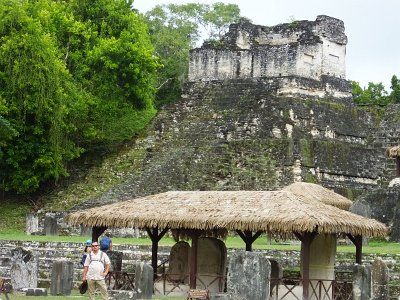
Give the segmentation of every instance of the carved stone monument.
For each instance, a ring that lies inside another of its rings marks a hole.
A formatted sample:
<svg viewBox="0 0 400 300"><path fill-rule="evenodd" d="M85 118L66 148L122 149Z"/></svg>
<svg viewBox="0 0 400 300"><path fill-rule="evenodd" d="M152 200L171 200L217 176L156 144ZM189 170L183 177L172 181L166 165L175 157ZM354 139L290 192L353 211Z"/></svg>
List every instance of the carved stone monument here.
<svg viewBox="0 0 400 300"><path fill-rule="evenodd" d="M371 299L371 270L370 266L360 265L355 265L353 271L353 299L356 300L367 300Z"/></svg>
<svg viewBox="0 0 400 300"><path fill-rule="evenodd" d="M46 216L45 218L44 225L44 229L45 235L53 236L57 236L58 234L58 229L57 218L53 216Z"/></svg>
<svg viewBox="0 0 400 300"><path fill-rule="evenodd" d="M107 251L107 255L109 256L111 263L110 271L121 271L122 269L122 262L123 252L117 251Z"/></svg>
<svg viewBox="0 0 400 300"><path fill-rule="evenodd" d="M202 237L204 238L199 238L198 245L197 262L198 284L203 283L204 287L199 288L207 288L211 293L215 292L219 292L223 290L224 281L223 279L225 275L226 270L227 252L224 242L216 238L208 237Z"/></svg>
<svg viewBox="0 0 400 300"><path fill-rule="evenodd" d="M38 259L37 254L31 251L23 249L22 247L17 247L11 251L11 270L10 268L11 284L15 290L19 290L25 288L36 288L38 279Z"/></svg>
<svg viewBox="0 0 400 300"><path fill-rule="evenodd" d="M241 299L264 300L269 298L270 286L270 280L271 266L270 262L264 254L246 251L236 251L230 256L229 269L227 280L227 288L228 292L232 297L232 299Z"/></svg>
<svg viewBox="0 0 400 300"><path fill-rule="evenodd" d="M169 280L176 282L184 283L188 283L189 279L189 261L190 245L184 241L180 241L171 247L169 262L169 267L167 271L168 276Z"/></svg>
<svg viewBox="0 0 400 300"><path fill-rule="evenodd" d="M375 300L385 300L389 299L389 278L388 269L386 265L380 257L376 257L372 265L371 271L372 275L372 299Z"/></svg>
<svg viewBox="0 0 400 300"><path fill-rule="evenodd" d="M51 281L50 294L54 296L61 295L70 295L73 285L73 279L74 267L73 262L63 259L54 261L52 266L51 273Z"/></svg>
<svg viewBox="0 0 400 300"><path fill-rule="evenodd" d="M135 265L135 286L137 294L137 299L150 299L152 298L153 290L153 275L154 277L153 269L150 265L140 262Z"/></svg>
<svg viewBox="0 0 400 300"><path fill-rule="evenodd" d="M37 233L39 230L39 219L37 215L38 214L31 213L26 216L26 234L29 235L33 233Z"/></svg>

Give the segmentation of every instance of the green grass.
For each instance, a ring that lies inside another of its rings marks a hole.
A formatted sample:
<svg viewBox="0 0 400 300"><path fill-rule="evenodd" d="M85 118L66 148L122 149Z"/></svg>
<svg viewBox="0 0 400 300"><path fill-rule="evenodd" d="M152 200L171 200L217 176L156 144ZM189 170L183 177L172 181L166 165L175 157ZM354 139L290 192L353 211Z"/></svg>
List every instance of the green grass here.
<svg viewBox="0 0 400 300"><path fill-rule="evenodd" d="M0 240L36 241L43 242L70 242L83 243L90 237L74 236L45 236L27 235L22 231L0 230ZM278 250L286 251L293 250L300 250L300 243L291 243L288 241L269 241L266 236L262 235L253 244L253 249ZM400 253L400 243L388 242L380 240L370 240L370 241L368 246L363 246L363 253L368 254L396 254ZM150 246L152 241L148 238L113 238L113 244L116 245L124 244L131 245L145 245ZM245 245L241 238L237 236L231 236L225 241L227 248L235 249L244 249ZM337 252L350 253L355 253L355 246L351 245L337 246ZM163 237L158 245L163 246L172 246L175 242L171 237Z"/></svg>
<svg viewBox="0 0 400 300"><path fill-rule="evenodd" d="M10 294L9 296L10 300L26 300L27 298L35 300L71 300L75 299L79 300L88 299L88 295L87 294L81 295L78 290L73 290L70 296L53 296L49 294L47 295L49 296L37 296L31 297L23 295L25 294L20 293ZM152 299L155 300L160 300L164 299L173 300L182 300L187 298L181 297L172 297L156 295L153 295ZM4 295L0 294L0 298L1 300L6 299ZM101 299L100 295L96 295L96 299Z"/></svg>
<svg viewBox="0 0 400 300"><path fill-rule="evenodd" d="M11 233L15 231L20 231L24 230L26 225L25 222L25 217L30 209L30 203L19 200L14 199L10 200L4 200L4 198L1 202L2 217L0 217L0 232L6 233L9 232Z"/></svg>

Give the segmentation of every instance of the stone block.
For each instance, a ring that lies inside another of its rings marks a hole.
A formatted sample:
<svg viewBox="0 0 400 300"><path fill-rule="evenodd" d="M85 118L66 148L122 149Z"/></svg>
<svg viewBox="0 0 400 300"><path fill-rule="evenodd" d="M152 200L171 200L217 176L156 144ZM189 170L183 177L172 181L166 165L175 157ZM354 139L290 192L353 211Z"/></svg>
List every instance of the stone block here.
<svg viewBox="0 0 400 300"><path fill-rule="evenodd" d="M36 288L38 279L38 259L37 254L32 251L26 250L21 247L17 247L11 251L11 270L10 268L11 283L14 289L17 290L24 288Z"/></svg>
<svg viewBox="0 0 400 300"><path fill-rule="evenodd" d="M109 291L109 299L112 300L112 299L119 300L135 300L139 298L137 298L137 294L135 291L117 290L111 290L113 291Z"/></svg>
<svg viewBox="0 0 400 300"><path fill-rule="evenodd" d="M52 263L51 278L50 294L55 296L58 295L70 295L73 285L74 266L72 261L64 260L57 260Z"/></svg>
<svg viewBox="0 0 400 300"><path fill-rule="evenodd" d="M37 215L38 214L28 214L26 217L26 233L29 235L33 234L31 233L35 233L39 232L39 219Z"/></svg>
<svg viewBox="0 0 400 300"><path fill-rule="evenodd" d="M270 281L271 265L265 254L246 251L236 251L231 256L228 270L227 289L232 298L236 300L242 299L263 300L268 299L270 290Z"/></svg>
<svg viewBox="0 0 400 300"><path fill-rule="evenodd" d="M45 218L44 225L44 229L45 235L53 236L57 236L58 234L58 229L57 218L53 216L46 216Z"/></svg>
<svg viewBox="0 0 400 300"><path fill-rule="evenodd" d="M122 264L123 252L115 251L107 251L107 255L109 256L111 263L110 271L116 272L117 271L121 271L122 269Z"/></svg>
<svg viewBox="0 0 400 300"><path fill-rule="evenodd" d="M152 298L153 290L153 282L154 276L153 269L151 266L141 262L135 264L135 286L138 297L138 299L150 299Z"/></svg>
<svg viewBox="0 0 400 300"><path fill-rule="evenodd" d="M47 289L43 288L27 288L29 289L24 289L26 296L47 296Z"/></svg>
<svg viewBox="0 0 400 300"><path fill-rule="evenodd" d="M389 299L389 278L388 269L386 265L380 257L376 257L372 265L371 271L372 281L372 299L375 300L385 300Z"/></svg>
<svg viewBox="0 0 400 300"><path fill-rule="evenodd" d="M355 265L353 269L353 300L367 300L371 299L371 271L370 266L360 265Z"/></svg>

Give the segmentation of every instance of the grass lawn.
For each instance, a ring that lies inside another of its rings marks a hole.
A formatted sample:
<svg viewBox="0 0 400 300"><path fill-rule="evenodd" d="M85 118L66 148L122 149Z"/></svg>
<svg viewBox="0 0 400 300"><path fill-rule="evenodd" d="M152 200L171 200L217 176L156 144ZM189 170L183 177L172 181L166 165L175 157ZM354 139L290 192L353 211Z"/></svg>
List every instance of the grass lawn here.
<svg viewBox="0 0 400 300"><path fill-rule="evenodd" d="M88 294L81 295L78 290L73 290L70 296L53 296L49 294L48 295L48 296L27 296L20 294L10 294L9 296L10 300L26 300L27 298L34 300L74 300L72 299L80 300L89 299ZM173 300L183 300L187 298L183 297L172 297L156 295L153 295L152 299L155 300L160 300L164 299ZM5 300L6 299L4 295L0 294L0 298L1 300ZM101 295L96 295L96 299L101 299Z"/></svg>
<svg viewBox="0 0 400 300"><path fill-rule="evenodd" d="M47 242L55 241L58 242L75 242L83 244L86 239L91 237L73 236L43 236L27 235L22 231L18 231L0 230L0 240L38 241ZM253 244L253 249L261 249L282 250L286 251L291 250L300 250L300 243L297 241L280 241L268 240L265 235L261 235ZM370 254L396 254L400 253L400 243L390 242L382 240L373 240L371 239L368 246L363 246L363 253ZM113 238L113 244L116 245L120 244L143 245L151 245L151 240L148 238ZM237 236L229 236L225 242L227 247L233 249L244 249L245 245L241 238ZM355 246L351 245L337 246L337 252L355 253ZM175 242L172 238L164 237L159 244L161 246L172 246Z"/></svg>

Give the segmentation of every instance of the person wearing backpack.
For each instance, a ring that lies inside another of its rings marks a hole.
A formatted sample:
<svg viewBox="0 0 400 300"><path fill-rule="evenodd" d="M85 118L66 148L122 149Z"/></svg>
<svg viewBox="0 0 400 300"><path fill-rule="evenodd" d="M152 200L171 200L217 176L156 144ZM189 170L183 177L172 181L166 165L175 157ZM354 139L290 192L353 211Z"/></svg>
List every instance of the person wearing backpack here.
<svg viewBox="0 0 400 300"><path fill-rule="evenodd" d="M84 265L84 263L88 254L92 251L91 244L92 246L92 242L90 239L86 241L82 257L81 262L82 265Z"/></svg>
<svg viewBox="0 0 400 300"><path fill-rule="evenodd" d="M108 251L112 251L112 245L111 234L110 232L106 232L100 242L100 250L105 252Z"/></svg>
<svg viewBox="0 0 400 300"><path fill-rule="evenodd" d="M98 288L101 294L102 300L108 300L108 296L107 287L105 282L105 278L109 271L111 264L110 260L106 253L105 253L99 249L99 243L95 241L92 244L92 249L91 253L87 255L84 265L82 276L82 280L87 282L88 286L89 298L91 300L95 300L95 289Z"/></svg>

